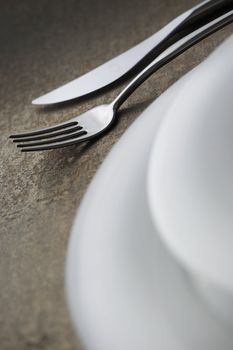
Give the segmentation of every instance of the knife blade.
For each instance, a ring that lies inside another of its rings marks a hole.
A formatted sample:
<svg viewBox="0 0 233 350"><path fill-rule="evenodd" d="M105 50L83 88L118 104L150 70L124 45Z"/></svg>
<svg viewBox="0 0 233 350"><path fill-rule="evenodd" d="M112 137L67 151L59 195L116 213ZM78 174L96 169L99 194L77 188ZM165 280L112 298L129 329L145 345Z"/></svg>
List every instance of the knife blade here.
<svg viewBox="0 0 233 350"><path fill-rule="evenodd" d="M206 0L177 17L160 30L142 42L85 74L40 97L33 100L32 104L50 104L63 102L83 97L92 95L121 81L128 76L136 74L139 70L144 68L147 64L154 60L160 53L175 42L205 23L211 20L217 16L227 7L232 5L232 0Z"/></svg>

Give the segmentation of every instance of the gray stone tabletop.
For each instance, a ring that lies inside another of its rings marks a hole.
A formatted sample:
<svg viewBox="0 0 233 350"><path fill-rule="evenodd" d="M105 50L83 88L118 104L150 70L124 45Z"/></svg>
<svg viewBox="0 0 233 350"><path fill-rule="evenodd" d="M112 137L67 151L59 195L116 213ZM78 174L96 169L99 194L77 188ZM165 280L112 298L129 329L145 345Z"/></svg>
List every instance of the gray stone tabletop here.
<svg viewBox="0 0 233 350"><path fill-rule="evenodd" d="M1 191L0 218L0 350L77 350L82 349L80 340L73 332L64 296L64 271L67 245L70 229L81 199L96 171L113 145L127 128L153 100L184 74L200 62L226 37L233 32L232 25L202 42L166 66L141 86L125 104L117 125L104 137L94 143L58 150L28 154L20 153L8 139L10 133L49 125L63 121L101 102L108 102L117 94L118 88L98 97L83 102L51 107L37 107L30 104L32 99L88 71L152 34L174 17L197 2L193 0L65 0L42 0L38 1L24 0L8 0L0 3L0 153L0 186Z"/></svg>

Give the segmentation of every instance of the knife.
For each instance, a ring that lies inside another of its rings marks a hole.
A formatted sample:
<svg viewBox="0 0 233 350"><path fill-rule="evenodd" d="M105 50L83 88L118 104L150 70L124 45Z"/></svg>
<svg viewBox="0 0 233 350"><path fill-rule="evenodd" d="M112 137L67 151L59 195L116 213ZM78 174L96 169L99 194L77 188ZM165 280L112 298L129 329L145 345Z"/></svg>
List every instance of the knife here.
<svg viewBox="0 0 233 350"><path fill-rule="evenodd" d="M63 102L78 98L90 96L102 91L106 88L121 82L128 77L133 76L146 66L168 47L194 30L216 18L227 9L231 9L233 5L233 0L206 0L180 15L150 37L123 53L110 60L76 79L32 101L33 104L50 104Z"/></svg>

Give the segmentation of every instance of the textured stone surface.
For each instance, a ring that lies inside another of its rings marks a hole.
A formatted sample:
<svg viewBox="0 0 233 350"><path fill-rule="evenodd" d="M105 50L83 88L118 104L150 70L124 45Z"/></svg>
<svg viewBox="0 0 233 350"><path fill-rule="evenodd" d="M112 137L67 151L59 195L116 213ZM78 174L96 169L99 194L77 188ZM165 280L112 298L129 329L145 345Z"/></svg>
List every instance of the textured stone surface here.
<svg viewBox="0 0 233 350"><path fill-rule="evenodd" d="M198 63L233 30L230 26L190 50L164 68L147 81L125 104L118 125L107 135L93 144L34 154L21 154L7 138L10 132L46 126L66 119L101 102L108 102L116 95L117 89L97 98L80 103L57 107L36 107L29 104L32 99L74 78L137 43L157 30L178 14L194 4L195 0L132 0L128 1L88 0L49 0L32 1L28 0L8 0L0 3L0 79L1 83L0 96L0 153L0 184L1 188L0 241L0 350L23 350L27 349L54 350L70 350L81 349L80 343L73 333L64 297L64 264L70 227L81 199L91 179L108 152L124 131L145 108L172 83Z"/></svg>

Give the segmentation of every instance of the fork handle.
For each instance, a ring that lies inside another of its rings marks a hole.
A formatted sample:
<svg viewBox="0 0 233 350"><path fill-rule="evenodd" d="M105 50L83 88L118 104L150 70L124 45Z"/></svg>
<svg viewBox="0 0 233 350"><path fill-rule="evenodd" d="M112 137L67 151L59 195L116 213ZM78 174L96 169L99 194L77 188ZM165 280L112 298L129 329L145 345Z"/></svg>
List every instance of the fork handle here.
<svg viewBox="0 0 233 350"><path fill-rule="evenodd" d="M232 0L205 0L198 5L194 7L190 15L186 18L170 33L153 49L145 56L145 60L147 58L153 59L164 50L177 41L199 28L217 18L228 11L232 9Z"/></svg>
<svg viewBox="0 0 233 350"><path fill-rule="evenodd" d="M233 0L231 6L231 10L226 12L225 14L207 24L186 36L171 46L160 55L144 69L130 82L116 98L112 103L112 106L115 112L131 94L148 78L159 69L172 60L191 47L205 38L229 24L233 22Z"/></svg>
<svg viewBox="0 0 233 350"><path fill-rule="evenodd" d="M159 42L141 59L138 62L133 69L135 73L139 71L139 72L147 66L163 52L178 41L194 31L199 28L217 18L228 11L232 9L233 0L205 0L191 9L185 19L172 30Z"/></svg>

